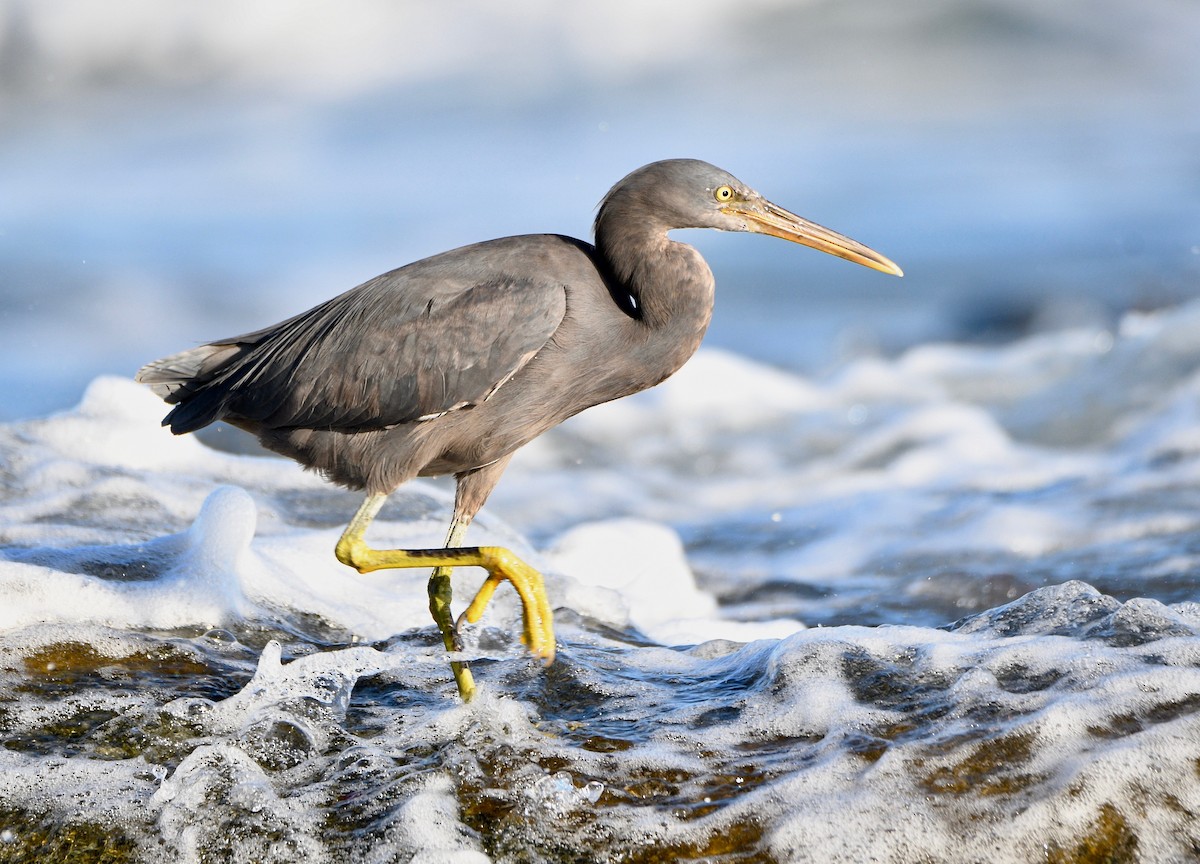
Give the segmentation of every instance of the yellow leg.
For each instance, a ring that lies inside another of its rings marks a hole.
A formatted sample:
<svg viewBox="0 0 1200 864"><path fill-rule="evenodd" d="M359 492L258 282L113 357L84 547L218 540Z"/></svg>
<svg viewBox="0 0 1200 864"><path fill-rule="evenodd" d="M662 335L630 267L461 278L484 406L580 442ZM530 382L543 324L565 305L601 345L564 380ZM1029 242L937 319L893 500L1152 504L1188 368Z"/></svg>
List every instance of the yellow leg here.
<svg viewBox="0 0 1200 864"><path fill-rule="evenodd" d="M428 591L430 611L442 635L444 646L448 652L457 651L459 647L456 627L450 607L452 596L450 574L451 568L435 568L428 583ZM450 665L460 696L464 702L470 702L475 696L475 685L472 672L466 662L451 660Z"/></svg>
<svg viewBox="0 0 1200 864"><path fill-rule="evenodd" d="M367 498L337 543L336 554L340 561L362 572L393 568L434 567L429 586L431 612L441 631L448 651L455 649L455 626L450 613L450 570L456 566L479 566L488 571L489 576L462 616L467 622L476 623L502 580L511 582L521 598L523 609L523 640L533 654L548 663L553 660L555 649L552 613L540 573L503 547L468 547L416 550L376 550L366 545L363 535L387 496L373 495ZM463 700L469 700L474 692L473 678L464 663L451 663ZM451 528L449 540L455 543L460 541L467 525L456 520Z"/></svg>

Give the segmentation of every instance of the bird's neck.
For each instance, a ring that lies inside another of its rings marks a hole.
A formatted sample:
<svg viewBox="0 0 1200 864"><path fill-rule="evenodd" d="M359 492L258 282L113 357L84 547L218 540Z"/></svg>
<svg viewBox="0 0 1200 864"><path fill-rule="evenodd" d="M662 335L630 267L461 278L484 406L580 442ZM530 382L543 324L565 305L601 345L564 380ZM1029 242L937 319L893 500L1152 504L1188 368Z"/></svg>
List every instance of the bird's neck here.
<svg viewBox="0 0 1200 864"><path fill-rule="evenodd" d="M608 271L606 275L616 303L650 330L669 332L678 339L693 341L692 351L703 335L711 319L714 297L714 281L711 271L698 252L688 245L673 241L667 236L668 226L621 218L602 219L596 225L596 249Z"/></svg>

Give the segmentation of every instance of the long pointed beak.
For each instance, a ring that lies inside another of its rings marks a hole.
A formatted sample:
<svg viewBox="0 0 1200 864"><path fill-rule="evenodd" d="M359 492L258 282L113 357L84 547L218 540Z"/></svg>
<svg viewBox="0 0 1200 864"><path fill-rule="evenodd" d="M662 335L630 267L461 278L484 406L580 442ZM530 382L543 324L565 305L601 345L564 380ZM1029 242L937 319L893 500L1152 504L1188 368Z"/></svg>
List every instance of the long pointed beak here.
<svg viewBox="0 0 1200 864"><path fill-rule="evenodd" d="M879 271L898 276L903 276L902 269L885 256L850 238L794 214L763 199L741 202L722 208L726 214L747 220L747 230L772 236L804 245Z"/></svg>

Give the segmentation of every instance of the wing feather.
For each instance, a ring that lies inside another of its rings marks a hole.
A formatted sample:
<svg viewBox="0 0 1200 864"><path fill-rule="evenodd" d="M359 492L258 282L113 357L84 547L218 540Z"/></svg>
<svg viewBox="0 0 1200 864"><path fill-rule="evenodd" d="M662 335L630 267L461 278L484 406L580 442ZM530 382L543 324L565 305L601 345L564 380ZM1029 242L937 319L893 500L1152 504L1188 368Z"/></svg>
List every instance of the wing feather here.
<svg viewBox="0 0 1200 864"><path fill-rule="evenodd" d="M203 346L149 364L137 376L175 406L164 422L180 435L222 418L239 419L267 428L312 428L363 431L434 417L485 400L521 369L549 340L566 314L565 288L552 282L497 273L479 281L458 275L455 267L408 266L379 277L273 327Z"/></svg>

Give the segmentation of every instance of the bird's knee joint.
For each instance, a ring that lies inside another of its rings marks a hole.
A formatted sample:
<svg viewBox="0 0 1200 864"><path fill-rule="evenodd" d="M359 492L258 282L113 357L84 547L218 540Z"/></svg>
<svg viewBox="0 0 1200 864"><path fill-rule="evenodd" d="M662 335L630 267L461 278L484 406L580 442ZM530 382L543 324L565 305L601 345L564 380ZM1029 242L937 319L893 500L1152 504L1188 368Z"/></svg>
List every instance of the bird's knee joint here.
<svg viewBox="0 0 1200 864"><path fill-rule="evenodd" d="M363 543L342 536L335 548L335 555L340 562L361 572L365 572L362 565L363 563L359 553L363 550Z"/></svg>

